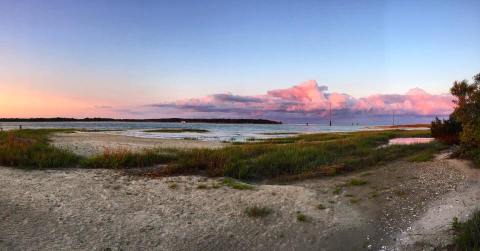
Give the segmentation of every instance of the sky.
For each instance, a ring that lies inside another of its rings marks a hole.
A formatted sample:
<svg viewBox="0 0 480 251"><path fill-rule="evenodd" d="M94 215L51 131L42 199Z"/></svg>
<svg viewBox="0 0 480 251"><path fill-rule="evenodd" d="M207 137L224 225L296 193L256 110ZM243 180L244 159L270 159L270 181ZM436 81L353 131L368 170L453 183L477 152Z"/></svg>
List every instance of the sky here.
<svg viewBox="0 0 480 251"><path fill-rule="evenodd" d="M335 116L347 119L354 118L386 116L396 111L400 115L429 119L434 116L445 116L453 109L448 91L453 81L471 78L480 71L480 0L437 1L318 1L106 1L96 0L74 1L0 0L0 117L90 117L97 116L123 118L190 117L263 117L281 120L323 120L328 106L332 103Z"/></svg>

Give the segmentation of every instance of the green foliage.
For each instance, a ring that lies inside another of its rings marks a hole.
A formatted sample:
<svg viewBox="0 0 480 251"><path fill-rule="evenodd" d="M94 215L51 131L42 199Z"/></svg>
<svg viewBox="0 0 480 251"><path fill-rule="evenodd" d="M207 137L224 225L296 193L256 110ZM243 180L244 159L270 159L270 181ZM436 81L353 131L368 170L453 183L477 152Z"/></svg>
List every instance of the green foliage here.
<svg viewBox="0 0 480 251"><path fill-rule="evenodd" d="M71 167L77 165L81 158L67 150L59 149L54 147L49 144L48 135L54 132L69 132L69 130L53 130L47 129L31 130L27 129L25 130L17 130L0 132L0 165L4 165L25 168L48 168Z"/></svg>
<svg viewBox="0 0 480 251"><path fill-rule="evenodd" d="M459 222L457 218L454 219L452 226L455 232L455 240L456 250L480 250L480 210L476 210L470 219L463 223Z"/></svg>
<svg viewBox="0 0 480 251"><path fill-rule="evenodd" d="M456 81L451 89L451 93L457 98L455 102L457 106L453 112L452 116L461 123L463 129L460 134L460 138L463 154L468 157L473 158L476 162L480 163L480 119L480 73L473 78L473 83L469 83L465 80L460 82Z"/></svg>
<svg viewBox="0 0 480 251"><path fill-rule="evenodd" d="M431 132L433 137L447 144L458 144L460 140L460 133L462 132L462 128L461 124L455 118L451 116L448 120L441 120L437 117L431 124Z"/></svg>

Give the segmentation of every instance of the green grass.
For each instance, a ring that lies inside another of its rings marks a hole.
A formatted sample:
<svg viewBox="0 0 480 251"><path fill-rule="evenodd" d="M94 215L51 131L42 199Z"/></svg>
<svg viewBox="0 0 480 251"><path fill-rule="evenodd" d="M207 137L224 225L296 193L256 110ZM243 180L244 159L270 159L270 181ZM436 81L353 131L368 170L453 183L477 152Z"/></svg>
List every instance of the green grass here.
<svg viewBox="0 0 480 251"><path fill-rule="evenodd" d="M128 150L120 149L114 150L110 150L106 149L103 154L91 157L82 161L80 165L85 168L93 168L116 169L127 168L148 167L153 166L159 164L164 164L172 162L177 159L177 155L175 150L146 150L138 152L133 152Z"/></svg>
<svg viewBox="0 0 480 251"><path fill-rule="evenodd" d="M162 129L158 129L146 130L143 132L154 133L183 133L188 132L203 133L210 132L207 130L202 129L184 128L166 128Z"/></svg>
<svg viewBox="0 0 480 251"><path fill-rule="evenodd" d="M459 222L457 218L454 218L453 224L453 228L455 232L455 240L456 250L480 250L480 210L476 210L473 214L470 219L463 223Z"/></svg>
<svg viewBox="0 0 480 251"><path fill-rule="evenodd" d="M430 143L431 147L429 148L423 149L421 150L417 153L407 158L408 161L413 162L423 162L430 161L434 158L437 153L448 148L448 146L437 142Z"/></svg>
<svg viewBox="0 0 480 251"><path fill-rule="evenodd" d="M226 178L224 179L223 179L221 184L229 187L234 189L241 190L250 190L254 189L254 186L251 185L246 183L240 182L230 178Z"/></svg>
<svg viewBox="0 0 480 251"><path fill-rule="evenodd" d="M239 145L233 145L218 149L193 149L182 152L175 166L176 172L197 172L202 171L211 176L226 176L241 179L261 179L312 173L329 175L356 170L397 159L409 157L427 149L436 149L437 143L411 145L378 147L387 143L389 139L396 137L423 137L428 136L428 131L407 131L394 130L390 131L362 132L331 134L312 134L280 139L272 139L260 142L247 143Z"/></svg>
<svg viewBox="0 0 480 251"><path fill-rule="evenodd" d="M368 184L368 181L361 179L351 178L353 179L350 179L347 185L352 186L362 186Z"/></svg>
<svg viewBox="0 0 480 251"><path fill-rule="evenodd" d="M31 169L35 168L37 169L52 168L71 167L77 165L82 158L69 151L57 148L49 144L48 136L52 133L59 132L71 132L71 130L59 130L41 129L35 130L26 129L22 130L17 130L0 132L0 165L10 166Z"/></svg>
<svg viewBox="0 0 480 251"><path fill-rule="evenodd" d="M267 216L273 212L273 210L267 207L253 206L251 207L247 207L245 210L245 214L250 217L258 218L262 218Z"/></svg>

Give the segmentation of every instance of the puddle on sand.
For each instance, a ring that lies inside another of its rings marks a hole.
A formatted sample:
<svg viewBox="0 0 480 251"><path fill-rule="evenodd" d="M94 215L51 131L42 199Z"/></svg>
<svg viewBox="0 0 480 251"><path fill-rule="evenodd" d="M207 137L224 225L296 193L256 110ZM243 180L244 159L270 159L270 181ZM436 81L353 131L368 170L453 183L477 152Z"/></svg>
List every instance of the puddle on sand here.
<svg viewBox="0 0 480 251"><path fill-rule="evenodd" d="M388 145L405 145L416 144L429 143L433 141L435 139L433 138L393 138L395 139L390 139Z"/></svg>

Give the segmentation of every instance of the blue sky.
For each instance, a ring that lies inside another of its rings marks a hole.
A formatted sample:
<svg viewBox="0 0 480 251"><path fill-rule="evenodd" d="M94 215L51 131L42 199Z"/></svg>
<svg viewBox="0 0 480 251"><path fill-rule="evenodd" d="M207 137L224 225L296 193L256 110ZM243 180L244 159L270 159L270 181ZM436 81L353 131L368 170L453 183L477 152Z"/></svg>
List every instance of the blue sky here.
<svg viewBox="0 0 480 251"><path fill-rule="evenodd" d="M453 80L470 78L480 70L480 0L464 1L88 1L16 1L0 0L0 84L14 89L15 87L58 95L91 99L100 104L135 104L165 102L217 93L230 92L241 95L265 94L268 90L286 88L312 78L333 91L360 97L381 93L403 93L416 86L435 94L446 93Z"/></svg>

